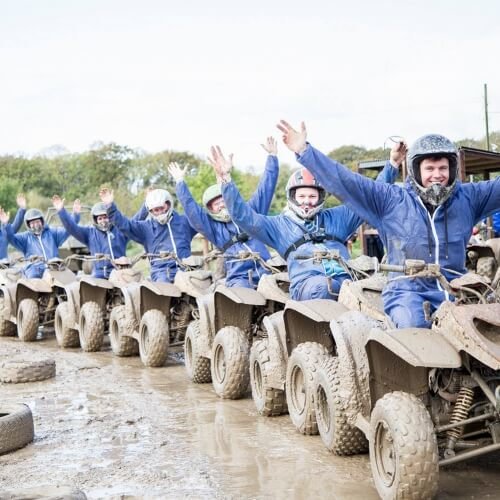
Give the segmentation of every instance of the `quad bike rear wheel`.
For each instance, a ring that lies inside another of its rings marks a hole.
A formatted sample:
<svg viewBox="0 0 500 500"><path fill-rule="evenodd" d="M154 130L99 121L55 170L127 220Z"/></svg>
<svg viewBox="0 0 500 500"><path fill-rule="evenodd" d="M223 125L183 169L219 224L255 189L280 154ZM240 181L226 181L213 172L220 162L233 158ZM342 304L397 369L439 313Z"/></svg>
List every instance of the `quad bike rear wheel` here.
<svg viewBox="0 0 500 500"><path fill-rule="evenodd" d="M225 399L238 399L244 396L248 389L249 381L249 343L246 333L239 328L234 326L226 326L217 333L214 340L212 348L212 356L211 371L213 387L218 396Z"/></svg>
<svg viewBox="0 0 500 500"><path fill-rule="evenodd" d="M38 302L30 298L24 298L19 304L17 312L17 329L19 338L25 342L31 342L36 340L39 326L39 315Z"/></svg>
<svg viewBox="0 0 500 500"><path fill-rule="evenodd" d="M114 307L110 314L109 325L109 330L110 342L113 354L117 356L122 357L137 355L139 352L139 346L137 340L127 334L131 334L133 326L127 322L125 305L119 305Z"/></svg>
<svg viewBox="0 0 500 500"><path fill-rule="evenodd" d="M430 416L422 401L412 394L401 392L393 392L387 394L377 401L370 420L370 459L374 483L380 496L384 499L421 498L432 499L437 492L439 471L437 442L433 424Z"/></svg>
<svg viewBox="0 0 500 500"><path fill-rule="evenodd" d="M287 364L286 381L286 398L290 417L294 425L299 432L306 435L313 435L318 434L318 430L314 406L314 398L313 383L314 377L318 368L323 361L329 354L326 347L316 342L305 342L297 346L292 352Z"/></svg>
<svg viewBox="0 0 500 500"><path fill-rule="evenodd" d="M186 332L184 348L185 358L185 367L189 378L195 383L207 383L212 382L210 364L210 359L202 356L198 351L198 340L201 334L199 320L193 320L188 326Z"/></svg>
<svg viewBox="0 0 500 500"><path fill-rule="evenodd" d="M271 387L268 380L270 368L270 360L268 342L267 338L253 342L250 352L250 381L252 392L252 397L260 415L267 416L277 416L286 413L287 409L285 391L277 388Z"/></svg>
<svg viewBox="0 0 500 500"><path fill-rule="evenodd" d="M6 318L6 314L5 301L6 300L5 296L0 296L0 337L15 336L16 332L16 325L14 324Z"/></svg>
<svg viewBox="0 0 500 500"><path fill-rule="evenodd" d="M339 377L338 366L340 360L336 357L328 357L319 368L314 379L314 398L316 419L319 433L325 446L336 455L351 455L366 452L368 448L368 443L363 431L348 423L346 412L348 401L342 391L342 381Z"/></svg>
<svg viewBox="0 0 500 500"><path fill-rule="evenodd" d="M139 330L140 334L139 351L141 359L144 365L150 367L160 367L164 365L167 359L169 343L169 329L167 320L165 314L161 311L156 309L152 309L145 312L141 320Z"/></svg>
<svg viewBox="0 0 500 500"><path fill-rule="evenodd" d="M54 322L54 326L56 338L58 345L63 348L78 347L80 346L80 341L78 333L76 329L70 327L70 319L69 304L66 302L61 302L56 308Z"/></svg>
<svg viewBox="0 0 500 500"><path fill-rule="evenodd" d="M90 301L83 304L80 311L79 324L79 338L82 349L87 352L95 352L100 350L103 344L104 332L104 315L102 310L98 303L93 301Z"/></svg>

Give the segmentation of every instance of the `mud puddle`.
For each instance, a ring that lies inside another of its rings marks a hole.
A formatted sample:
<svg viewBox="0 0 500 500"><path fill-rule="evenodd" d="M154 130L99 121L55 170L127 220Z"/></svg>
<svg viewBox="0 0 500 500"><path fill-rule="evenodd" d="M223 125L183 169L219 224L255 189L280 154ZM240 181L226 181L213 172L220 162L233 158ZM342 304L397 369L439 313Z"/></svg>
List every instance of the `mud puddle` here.
<svg viewBox="0 0 500 500"><path fill-rule="evenodd" d="M222 401L214 394L210 384L194 385L187 380L181 356L173 355L164 368L145 368L138 358L115 358L109 350L91 354L75 349L60 351L52 337L24 345L16 339L0 338L0 357L21 353L28 358L43 355L55 357L57 364L57 377L48 381L24 384L0 384L0 402L26 402L34 413L36 441L21 450L0 456L0 492L32 489L42 491L50 486L62 485L84 491L88 498L279 498L377 499L367 455L343 458L335 457L326 451L319 437L304 437L295 432L287 416L268 419L257 415L250 397L236 401ZM465 465L457 465L442 472L439 498L498 498L499 484L500 454L495 454Z"/></svg>

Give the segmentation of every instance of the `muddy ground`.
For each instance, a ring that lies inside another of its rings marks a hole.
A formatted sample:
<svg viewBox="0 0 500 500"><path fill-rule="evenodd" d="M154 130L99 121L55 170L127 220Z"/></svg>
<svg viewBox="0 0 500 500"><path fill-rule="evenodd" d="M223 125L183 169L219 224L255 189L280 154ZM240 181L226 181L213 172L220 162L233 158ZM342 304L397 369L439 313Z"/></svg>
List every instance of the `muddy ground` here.
<svg viewBox="0 0 500 500"><path fill-rule="evenodd" d="M344 458L336 457L327 452L318 436L304 437L294 430L287 416L267 418L257 416L251 398L235 401L223 401L214 394L210 384L195 385L187 381L181 355L172 355L164 368L144 368L138 358L115 358L107 347L103 352L88 354L77 349L59 350L53 336L25 345L15 338L0 338L0 358L21 353L28 359L42 355L52 356L57 361L57 377L47 381L23 384L0 384L0 401L28 403L33 413L35 424L35 441L23 449L0 456L0 499L7 497L7 493L28 489L42 492L51 486L61 485L80 489L90 498L197 498L376 499L367 455ZM439 498L500 498L500 454L494 454L468 464L457 465L442 471Z"/></svg>

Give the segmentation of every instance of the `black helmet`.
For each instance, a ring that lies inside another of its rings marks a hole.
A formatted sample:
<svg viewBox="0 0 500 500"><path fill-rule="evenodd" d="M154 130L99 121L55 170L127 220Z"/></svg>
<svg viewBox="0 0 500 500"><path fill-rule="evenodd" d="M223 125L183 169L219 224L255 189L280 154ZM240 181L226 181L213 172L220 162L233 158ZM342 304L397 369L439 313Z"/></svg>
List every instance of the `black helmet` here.
<svg viewBox="0 0 500 500"><path fill-rule="evenodd" d="M407 164L409 179L413 187L425 203L437 206L445 202L451 194L457 181L458 173L458 152L454 143L442 135L436 134L428 134L417 139L408 151L407 160ZM434 184L426 188L423 188L420 170L420 163L427 158L447 158L449 162L449 179L447 187L442 185Z"/></svg>
<svg viewBox="0 0 500 500"><path fill-rule="evenodd" d="M24 216L24 221L27 228L27 229L35 234L40 234L43 229L44 223L44 219L43 214L39 209L33 208L27 210ZM39 228L35 229L30 227L29 222L37 219L41 219L42 224L41 228Z"/></svg>
<svg viewBox="0 0 500 500"><path fill-rule="evenodd" d="M105 204L101 202L98 202L92 207L91 212L92 217L94 226L98 229L104 232L109 231L111 225L109 221L105 223L97 223L97 216L108 215L108 211Z"/></svg>

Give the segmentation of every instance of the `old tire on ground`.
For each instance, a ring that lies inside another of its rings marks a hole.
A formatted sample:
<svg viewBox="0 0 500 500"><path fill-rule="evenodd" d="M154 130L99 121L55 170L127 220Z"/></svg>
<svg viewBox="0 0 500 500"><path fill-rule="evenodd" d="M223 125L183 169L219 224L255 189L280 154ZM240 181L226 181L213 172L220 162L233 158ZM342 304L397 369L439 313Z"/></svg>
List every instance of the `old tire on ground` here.
<svg viewBox="0 0 500 500"><path fill-rule="evenodd" d="M199 320L193 320L188 326L186 331L184 348L185 358L185 367L189 378L195 383L208 383L212 381L211 374L210 359L200 355L198 351L198 339L201 334Z"/></svg>
<svg viewBox="0 0 500 500"><path fill-rule="evenodd" d="M30 409L27 405L21 404L10 404L0 403L0 455L23 447L34 439L34 427L32 414Z"/></svg>
<svg viewBox="0 0 500 500"><path fill-rule="evenodd" d="M39 317L38 302L30 298L25 298L19 303L17 311L17 329L19 338L23 341L28 342L35 341L37 336L39 325Z"/></svg>
<svg viewBox="0 0 500 500"><path fill-rule="evenodd" d="M132 334L133 325L131 325L127 322L125 305L118 305L120 306L115 306L111 312L109 322L109 334L112 351L114 355L121 357L136 355L139 353L139 346L137 340L126 334Z"/></svg>
<svg viewBox="0 0 500 500"><path fill-rule="evenodd" d="M477 260L476 269L476 273L480 275L485 276L493 280L496 270L496 261L494 257L481 257Z"/></svg>
<svg viewBox="0 0 500 500"><path fill-rule="evenodd" d="M90 301L83 304L80 311L79 324L79 334L80 344L83 350L87 352L92 352L99 351L102 347L104 335L104 317L102 309L97 302Z"/></svg>
<svg viewBox="0 0 500 500"><path fill-rule="evenodd" d="M70 321L69 304L66 302L61 302L56 308L54 322L54 326L56 338L58 345L63 348L78 347L80 346L80 341L78 331L75 329L70 327Z"/></svg>
<svg viewBox="0 0 500 500"><path fill-rule="evenodd" d="M286 381L286 398L290 417L295 427L301 434L312 435L318 434L314 405L314 401L313 382L315 374L319 366L329 354L327 348L321 344L314 342L305 342L297 346L292 352L287 364Z"/></svg>
<svg viewBox="0 0 500 500"><path fill-rule="evenodd" d="M43 359L27 361L20 359L12 359L1 363L0 364L0 381L8 383L20 383L40 381L55 377L56 373L56 362L52 359Z"/></svg>
<svg viewBox="0 0 500 500"><path fill-rule="evenodd" d="M213 386L217 395L225 399L238 399L244 396L248 389L250 375L249 374L249 343L246 333L239 328L232 326L226 326L217 332L213 342L212 353L211 373Z"/></svg>
<svg viewBox="0 0 500 500"><path fill-rule="evenodd" d="M351 455L366 452L368 448L368 442L363 432L356 427L349 424L347 420L346 411L348 404L347 398L342 392L342 382L339 378L338 367L339 361L337 357L328 357L318 369L314 379L314 396L315 412L318 430L323 442L328 449L337 455Z"/></svg>
<svg viewBox="0 0 500 500"><path fill-rule="evenodd" d="M374 482L379 494L383 499L420 498L430 499L437 493L439 472L437 443L433 424L429 414L424 405L416 396L402 392L394 392L385 395L377 401L370 420L370 460Z"/></svg>
<svg viewBox="0 0 500 500"><path fill-rule="evenodd" d="M14 324L6 318L5 305L5 296L0 296L0 337L15 336L16 332L16 325Z"/></svg>
<svg viewBox="0 0 500 500"><path fill-rule="evenodd" d="M167 320L165 315L161 310L153 309L146 312L142 317L139 329L140 334L139 351L141 360L145 366L152 367L160 367L164 365L167 358L169 343L169 329Z"/></svg>
<svg viewBox="0 0 500 500"><path fill-rule="evenodd" d="M270 358L269 353L268 342L267 338L253 342L250 352L250 381L252 392L252 398L260 415L267 416L277 416L287 412L287 408L285 395L285 391L277 388L271 387L268 382Z"/></svg>

